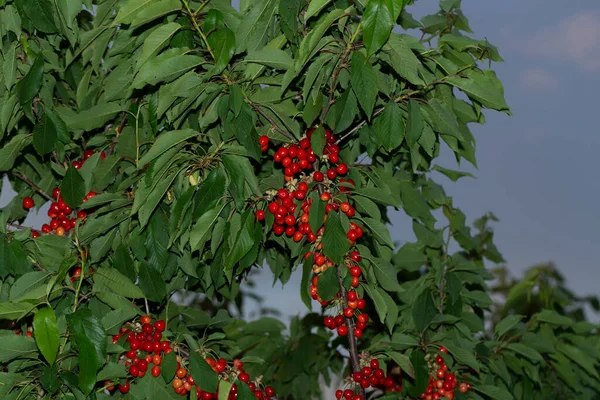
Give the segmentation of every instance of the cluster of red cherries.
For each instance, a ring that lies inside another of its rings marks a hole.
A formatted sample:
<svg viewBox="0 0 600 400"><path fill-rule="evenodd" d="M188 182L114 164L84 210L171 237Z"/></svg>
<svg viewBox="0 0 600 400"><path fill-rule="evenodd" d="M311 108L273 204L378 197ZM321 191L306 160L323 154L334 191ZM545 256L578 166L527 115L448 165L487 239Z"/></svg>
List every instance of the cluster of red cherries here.
<svg viewBox="0 0 600 400"><path fill-rule="evenodd" d="M125 395L130 389L130 383L132 379L144 377L149 370L153 377L161 376L161 364L164 356L173 351L173 343L163 339L163 333L166 328L165 320L158 320L153 323L151 316L142 316L139 322L129 323L122 327L119 334L112 336L113 343L119 342L122 337L126 337L124 345L128 346L128 350L122 354L119 361L128 368L129 377L122 383L118 383L118 390ZM207 357L206 361L217 374L230 381L238 380L248 385L257 399L267 400L276 394L271 386L260 388L256 382L252 382L249 375L243 369L243 362L234 359L232 366L228 366L227 360L223 358L215 359ZM177 365L175 375L169 379L176 394L187 396L195 388L197 399L208 400L218 400L220 393L213 393L203 390L195 383L194 379L187 369L183 367L184 359L177 354ZM237 385L233 384L226 399L231 400L237 399L238 393ZM110 392L115 390L116 382L106 381L103 386Z"/></svg>
<svg viewBox="0 0 600 400"><path fill-rule="evenodd" d="M335 143L337 139L329 130L325 131L326 144L323 150L324 157L321 159L329 161L330 167L325 173L314 169L317 157L311 146L311 137L316 129L311 129L303 139L297 144L279 147L273 156L274 163L282 165L286 186L270 195L271 199L266 209L276 218L272 227L274 234L279 236L284 234L299 243L305 236L310 243L314 243L322 233L323 229L313 232L309 223L309 212L313 200L307 198L307 193L312 182L320 183L324 187L332 186L337 177L346 175L348 171L347 165L339 162L339 146ZM337 210L340 206L337 202L333 201L330 192L325 191L319 196L322 201L327 202L326 211ZM269 149L269 138L262 135L259 139L263 153ZM257 220L262 221L266 214L265 210L260 209L255 212ZM343 207L349 216L354 215L354 210L346 203ZM350 184L354 183L349 179Z"/></svg>
<svg viewBox="0 0 600 400"><path fill-rule="evenodd" d="M459 383L454 373L448 371L448 367L443 358L439 353L434 357L435 363L429 362L431 373L428 386L424 393L420 397L421 399L428 400L454 399L456 387L461 393L465 393L472 389L471 383L463 382ZM448 350L443 345L440 349L440 353L448 354Z"/></svg>
<svg viewBox="0 0 600 400"><path fill-rule="evenodd" d="M53 233L59 236L63 236L76 226L77 220L84 220L87 216L87 212L83 210L74 210L64 202L61 196L61 192L59 187L55 187L52 192L52 197L54 200L51 204L47 214L50 219L48 223L42 225L41 232L37 230L32 230L32 237L37 238L41 236L41 233L48 234ZM81 161L73 161L72 165L79 170L85 161L95 154L93 150L86 150ZM35 206L34 200L30 197L25 197L22 204L25 209L29 210ZM83 199L84 203L98 194L93 191L89 191ZM105 159L105 153L101 152L100 158Z"/></svg>
<svg viewBox="0 0 600 400"><path fill-rule="evenodd" d="M355 216L355 209L351 204L349 195L355 184L354 180L344 178L349 172L348 166L340 161L338 139L330 130L325 128L325 143L322 157L317 156L312 147L315 128L310 128L298 144L280 145L273 154L274 163L282 165L286 186L274 192L267 193L268 204L267 209L275 218L272 228L275 235L285 235L300 243L305 237L312 249L306 253L304 259L308 261L312 257L312 269L314 274L310 287L310 296L324 307L330 305L319 296L317 285L320 277L328 269L336 266L323 252L322 237L327 216L332 212L341 212L351 219ZM344 297L339 292L332 302L339 310L338 315L324 317L324 324L328 329L337 331L339 336L347 336L351 329L355 338L361 338L369 320L368 314L361 312L366 306L366 302L354 289L360 285L360 278L362 274L360 253L352 248L357 240L363 236L363 228L351 220L347 235L351 249L344 258L344 264L349 270L352 288ZM378 360L372 360L374 367L367 365L360 371L353 372L354 385L364 387L379 387L385 390L396 389L396 384L392 378L387 378L379 366ZM326 203L323 224L314 233L308 222L313 200L307 194L309 190L319 190L319 200ZM363 400L363 396L348 389L344 391L338 391L338 399L342 397L353 400ZM259 139L262 151L266 152L269 147L269 138L262 135ZM256 220L263 221L266 214L264 210L260 209L256 211Z"/></svg>

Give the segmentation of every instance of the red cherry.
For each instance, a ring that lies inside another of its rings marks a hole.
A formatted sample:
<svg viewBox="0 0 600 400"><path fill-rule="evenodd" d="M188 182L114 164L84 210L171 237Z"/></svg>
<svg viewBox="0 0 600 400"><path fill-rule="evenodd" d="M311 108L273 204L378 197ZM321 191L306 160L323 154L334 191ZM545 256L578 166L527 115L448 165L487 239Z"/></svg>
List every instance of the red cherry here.
<svg viewBox="0 0 600 400"><path fill-rule="evenodd" d="M34 207L35 204L34 203L33 199L30 197L25 197L23 200L23 207L28 210Z"/></svg>
<svg viewBox="0 0 600 400"><path fill-rule="evenodd" d="M348 333L348 327L344 325L337 327L337 332L339 336L346 336Z"/></svg>
<svg viewBox="0 0 600 400"><path fill-rule="evenodd" d="M322 172L318 171L316 171L315 173L314 171L313 177L316 182L322 182L324 179L324 174Z"/></svg>
<svg viewBox="0 0 600 400"><path fill-rule="evenodd" d="M126 379L125 384L121 385L118 386L120 392L124 394L128 393L130 389L130 384L128 380L127 381Z"/></svg>
<svg viewBox="0 0 600 400"><path fill-rule="evenodd" d="M86 160L93 156L94 155L94 151L92 150L86 150L83 155L83 159Z"/></svg>
<svg viewBox="0 0 600 400"><path fill-rule="evenodd" d="M77 161L73 161L72 164L73 167L78 170L81 168L82 164L81 162Z"/></svg>
<svg viewBox="0 0 600 400"><path fill-rule="evenodd" d="M154 328L159 332L163 332L166 328L166 324L164 320L159 320L154 323Z"/></svg>
<svg viewBox="0 0 600 400"><path fill-rule="evenodd" d="M263 221L265 217L265 211L263 210L256 210L255 214L256 220L261 221Z"/></svg>
<svg viewBox="0 0 600 400"><path fill-rule="evenodd" d="M327 176L330 180L334 180L337 176L337 172L333 169L329 169L327 172Z"/></svg>
<svg viewBox="0 0 600 400"><path fill-rule="evenodd" d="M161 371L159 366L157 365L156 365L152 368L151 372L152 376L157 377L160 375Z"/></svg>
<svg viewBox="0 0 600 400"><path fill-rule="evenodd" d="M361 274L361 268L357 266L354 266L350 268L350 272L351 276L355 277L359 277Z"/></svg>
<svg viewBox="0 0 600 400"><path fill-rule="evenodd" d="M377 370L379 367L379 360L377 359L372 359L370 363L370 367L373 369Z"/></svg>
<svg viewBox="0 0 600 400"><path fill-rule="evenodd" d="M61 191L59 187L55 187L52 192L52 197L58 199L60 196Z"/></svg>
<svg viewBox="0 0 600 400"><path fill-rule="evenodd" d="M348 173L348 168L346 164L342 163L340 163L336 168L336 173L339 175L346 175L347 171Z"/></svg>

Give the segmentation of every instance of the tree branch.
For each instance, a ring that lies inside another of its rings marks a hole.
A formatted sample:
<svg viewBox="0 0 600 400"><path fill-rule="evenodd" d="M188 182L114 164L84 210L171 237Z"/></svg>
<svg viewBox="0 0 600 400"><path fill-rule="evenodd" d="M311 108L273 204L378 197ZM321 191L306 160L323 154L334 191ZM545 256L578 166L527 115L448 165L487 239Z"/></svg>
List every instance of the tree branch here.
<svg viewBox="0 0 600 400"><path fill-rule="evenodd" d="M355 329L354 321L350 318L345 318L348 329L348 338L350 358L352 366L353 372L359 372L363 369L361 369L356 338L354 334L354 327ZM341 276L340 266L338 264L337 269L337 277L341 295L347 305L348 300L346 288L344 287ZM358 390L360 395L365 396L365 392L363 388L359 386Z"/></svg>
<svg viewBox="0 0 600 400"><path fill-rule="evenodd" d="M31 188L43 197L50 201L54 201L56 199L54 199L44 191L32 181L24 175L20 173L16 172L12 172L12 175L17 178L21 180L31 187Z"/></svg>
<svg viewBox="0 0 600 400"><path fill-rule="evenodd" d="M22 225L11 222L8 222L7 225L7 227L14 228L14 230L25 230L31 228L23 225Z"/></svg>

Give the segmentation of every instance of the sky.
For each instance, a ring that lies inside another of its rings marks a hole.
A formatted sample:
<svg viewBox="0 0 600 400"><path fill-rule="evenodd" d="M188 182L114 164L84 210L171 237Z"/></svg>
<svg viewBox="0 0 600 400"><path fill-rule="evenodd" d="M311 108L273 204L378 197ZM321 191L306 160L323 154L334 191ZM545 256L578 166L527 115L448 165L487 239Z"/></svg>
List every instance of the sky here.
<svg viewBox="0 0 600 400"><path fill-rule="evenodd" d="M506 97L514 116L487 111L487 124L471 126L477 140L478 170L465 163L460 168L476 175L476 179L464 178L454 184L438 174L436 179L454 199L455 204L465 212L471 221L488 211L494 212L501 220L495 226L495 243L503 254L512 273L518 276L524 269L537 263L553 261L566 277L568 286L579 294L600 294L596 284L600 277L596 247L600 242L600 213L595 209L600 193L600 174L595 157L600 148L600 138L597 117L597 93L600 89L600 3L596 0L507 0L502 2L486 0L463 0L462 9L469 19L476 39L486 38L498 47L505 62L492 65L505 86ZM272 279L268 270L258 277L256 290L272 305L276 305L287 317L307 310L298 299L300 275L296 274L284 289L280 284L272 287ZM400 244L414 239L409 221L400 213L393 213L391 235ZM417 18L437 10L437 0L420 0L408 9ZM446 152L437 162L444 167L456 168L453 158ZM5 184L0 197L0 206L4 206L14 194ZM32 216L25 223L40 226L47 209L42 209L39 218Z"/></svg>

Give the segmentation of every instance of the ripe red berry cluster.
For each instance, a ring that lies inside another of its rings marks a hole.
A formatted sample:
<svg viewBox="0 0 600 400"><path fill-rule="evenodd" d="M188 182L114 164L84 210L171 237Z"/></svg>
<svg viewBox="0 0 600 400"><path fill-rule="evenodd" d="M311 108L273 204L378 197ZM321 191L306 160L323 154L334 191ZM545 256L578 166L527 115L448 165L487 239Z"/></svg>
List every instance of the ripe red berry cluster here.
<svg viewBox="0 0 600 400"><path fill-rule="evenodd" d="M391 376L387 377L384 371L380 366L379 359L374 358L369 361L361 361L361 364L364 364L361 371L354 371L351 377L354 382L365 389L372 387L373 388L378 388L385 391L396 392L401 392L402 386L396 383L396 381ZM336 393L336 397L339 399L345 396L345 392L339 389Z"/></svg>
<svg viewBox="0 0 600 400"><path fill-rule="evenodd" d="M455 375L448 371L448 367L443 358L440 354L436 354L434 360L436 361L433 363L429 361L429 365L431 373L428 386L424 393L419 398L426 400L455 399L455 389L458 388L461 393L465 393L473 388L470 383L463 382L459 383ZM448 354L448 350L444 347L440 347L440 353ZM428 356L429 360L431 360L431 356Z"/></svg>
<svg viewBox="0 0 600 400"><path fill-rule="evenodd" d="M151 374L156 377L161 373L160 367L162 360L162 356L171 352L172 348L170 342L162 339L163 335L162 333L166 327L165 321L159 320L152 324L152 318L149 316L143 316L138 323L132 323L122 327L120 333L112 337L113 343L117 343L122 337L127 337L123 345L128 347L128 351L121 355L120 362L127 367L130 377L123 383L118 386L120 393L127 393L130 388L130 378L139 378L144 377L149 369ZM115 388L110 382L105 382L105 385L109 391Z"/></svg>
<svg viewBox="0 0 600 400"><path fill-rule="evenodd" d="M84 220L87 216L87 212L83 210L74 210L64 202L60 195L60 188L57 187L52 190L52 196L55 200L51 204L47 214L50 219L49 223L42 225L41 230L42 233L47 234L54 232L57 236L63 236L68 232L75 227L77 220ZM26 197L23 201L23 207L28 210L34 207L34 202L32 198ZM83 203L97 195L95 192L91 191L84 197ZM32 237L37 238L42 234L37 230L32 230Z"/></svg>
<svg viewBox="0 0 600 400"><path fill-rule="evenodd" d="M130 391L130 380L144 377L149 369L152 376L157 377L161 374L161 365L163 357L173 351L172 343L163 339L163 333L166 328L166 323L162 320L158 320L153 323L151 316L143 316L139 322L122 327L120 333L112 337L113 343L117 343L122 337L126 337L125 342L130 350L121 355L120 362L128 368L129 376L124 382L118 385L119 391L124 394ZM257 399L269 400L274 394L274 389L270 386L260 389L256 383L251 381L250 377L243 369L243 363L236 359L232 366L228 366L227 360L223 358L215 359L207 357L206 361L216 373L224 379L232 382L237 379L247 384ZM181 356L177 355L177 365L175 375L171 383L176 394L187 396L195 387L197 399L208 400L215 400L219 399L219 393L212 393L201 389L195 382L193 376L182 366L185 362ZM237 385L233 384L227 396L228 400L235 400L237 396ZM106 380L105 387L109 392L115 389L115 383Z"/></svg>
<svg viewBox="0 0 600 400"><path fill-rule="evenodd" d="M268 195L269 202L267 209L275 218L272 228L274 233L279 236L284 234L299 243L305 236L310 243L314 243L322 233L322 229L313 232L309 223L309 210L312 204L312 199L306 199L310 184L316 182L328 186L332 185L337 176L347 175L348 169L345 163L339 163L339 146L334 142L338 139L329 130L325 131L326 144L324 148L322 160L328 162L330 167L326 171L326 175L319 170L314 170L317 157L311 146L311 138L315 129L311 129L298 144L286 145L279 147L273 156L274 163L282 165L286 186ZM326 212L339 209L339 203L332 201L330 192L323 192L320 200L327 202ZM268 136L261 136L259 140L263 152L268 151L269 141ZM260 209L256 211L256 220L263 221L266 215L265 210Z"/></svg>

